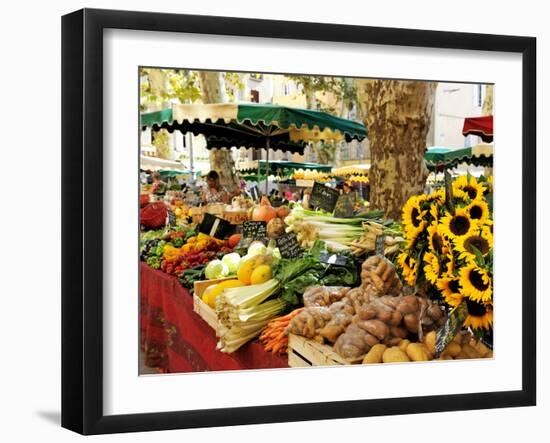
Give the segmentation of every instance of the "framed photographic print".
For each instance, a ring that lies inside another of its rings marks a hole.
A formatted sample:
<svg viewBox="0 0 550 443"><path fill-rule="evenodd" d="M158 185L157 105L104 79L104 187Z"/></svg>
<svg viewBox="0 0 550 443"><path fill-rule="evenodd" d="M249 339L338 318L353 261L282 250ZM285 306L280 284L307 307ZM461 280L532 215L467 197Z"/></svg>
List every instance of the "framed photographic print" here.
<svg viewBox="0 0 550 443"><path fill-rule="evenodd" d="M62 167L63 175L62 426L83 434L93 434L535 405L536 400L535 271L536 255L535 38L217 17L84 9L62 17Z"/></svg>

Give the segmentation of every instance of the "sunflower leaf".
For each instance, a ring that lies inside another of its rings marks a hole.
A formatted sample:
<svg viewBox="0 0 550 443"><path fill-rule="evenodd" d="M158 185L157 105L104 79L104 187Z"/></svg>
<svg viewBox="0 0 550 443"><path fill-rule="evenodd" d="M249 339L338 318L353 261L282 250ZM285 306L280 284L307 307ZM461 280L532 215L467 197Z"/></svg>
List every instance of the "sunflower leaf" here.
<svg viewBox="0 0 550 443"><path fill-rule="evenodd" d="M476 262L477 260L478 265L483 266L485 265L485 260L483 256L483 255L479 249L472 245L470 245L470 247L473 251L476 257Z"/></svg>

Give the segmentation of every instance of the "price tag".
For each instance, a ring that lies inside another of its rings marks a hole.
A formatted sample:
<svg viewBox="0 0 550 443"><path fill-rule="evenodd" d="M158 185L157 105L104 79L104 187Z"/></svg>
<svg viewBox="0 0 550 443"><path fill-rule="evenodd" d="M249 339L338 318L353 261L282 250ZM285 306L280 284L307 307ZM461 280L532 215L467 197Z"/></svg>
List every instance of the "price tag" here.
<svg viewBox="0 0 550 443"><path fill-rule="evenodd" d="M218 239L223 239L232 234L235 230L235 226L229 222L225 220L208 213L205 213L202 221L198 227L198 231L205 234Z"/></svg>
<svg viewBox="0 0 550 443"><path fill-rule="evenodd" d="M245 221L242 226L243 230L243 238L249 238L257 240L262 240L266 239L267 235L266 222L264 221Z"/></svg>
<svg viewBox="0 0 550 443"><path fill-rule="evenodd" d="M333 212L335 208L338 199L340 195L338 191L334 189L330 188L319 182L314 183L309 204L315 208L321 209L328 212Z"/></svg>
<svg viewBox="0 0 550 443"><path fill-rule="evenodd" d="M436 332L435 356L437 359L460 330L468 314L467 306L465 300L462 303L452 310L445 324Z"/></svg>
<svg viewBox="0 0 550 443"><path fill-rule="evenodd" d="M321 253L319 259L322 263L324 263L337 266L346 266L348 263L348 257L342 255L326 253Z"/></svg>
<svg viewBox="0 0 550 443"><path fill-rule="evenodd" d="M291 233L286 233L276 239L276 243L282 257L288 259L297 258L302 256L303 251L298 242L295 234Z"/></svg>
<svg viewBox="0 0 550 443"><path fill-rule="evenodd" d="M342 218L351 218L354 216L355 198L355 194L353 193L346 194L340 195L336 203L334 211L334 216Z"/></svg>
<svg viewBox="0 0 550 443"><path fill-rule="evenodd" d="M384 235L380 235L376 237L375 244L375 253L378 255L384 256L385 242L386 236Z"/></svg>

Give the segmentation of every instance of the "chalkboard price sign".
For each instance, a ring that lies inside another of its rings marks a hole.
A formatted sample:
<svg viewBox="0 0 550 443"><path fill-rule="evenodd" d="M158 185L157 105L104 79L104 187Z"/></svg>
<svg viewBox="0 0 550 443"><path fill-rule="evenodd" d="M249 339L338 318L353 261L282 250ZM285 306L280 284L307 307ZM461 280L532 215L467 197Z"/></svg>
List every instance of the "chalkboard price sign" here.
<svg viewBox="0 0 550 443"><path fill-rule="evenodd" d="M337 190L330 188L319 182L315 182L312 191L310 201L310 205L315 208L323 210L329 212L333 212L340 194Z"/></svg>
<svg viewBox="0 0 550 443"><path fill-rule="evenodd" d="M243 238L249 239L260 240L264 240L267 236L266 221L247 221L243 223Z"/></svg>
<svg viewBox="0 0 550 443"><path fill-rule="evenodd" d="M348 194L344 194L339 196L336 203L334 211L334 216L341 218L350 218L354 216L355 197L355 193L350 193Z"/></svg>
<svg viewBox="0 0 550 443"><path fill-rule="evenodd" d="M202 221L198 227L198 231L205 234L218 239L223 239L232 234L235 230L235 226L229 222L225 220L208 213L205 213Z"/></svg>
<svg viewBox="0 0 550 443"><path fill-rule="evenodd" d="M286 233L276 239L276 243L279 250L282 258L290 259L295 258L301 257L303 253L302 249L299 244L296 238L296 235L292 233Z"/></svg>

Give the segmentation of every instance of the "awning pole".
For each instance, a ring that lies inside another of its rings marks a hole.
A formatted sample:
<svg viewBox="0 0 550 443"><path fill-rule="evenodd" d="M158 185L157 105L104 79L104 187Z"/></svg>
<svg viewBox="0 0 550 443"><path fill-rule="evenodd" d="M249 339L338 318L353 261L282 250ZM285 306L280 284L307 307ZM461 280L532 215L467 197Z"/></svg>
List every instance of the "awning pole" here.
<svg viewBox="0 0 550 443"><path fill-rule="evenodd" d="M268 194L268 190L269 172L269 156L270 142L270 138L271 137L267 136L266 143L266 178L265 193L266 197Z"/></svg>

